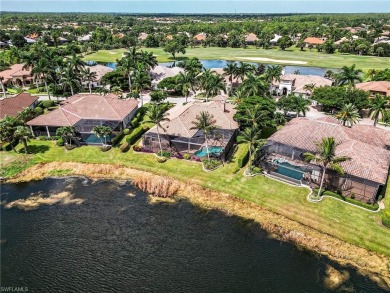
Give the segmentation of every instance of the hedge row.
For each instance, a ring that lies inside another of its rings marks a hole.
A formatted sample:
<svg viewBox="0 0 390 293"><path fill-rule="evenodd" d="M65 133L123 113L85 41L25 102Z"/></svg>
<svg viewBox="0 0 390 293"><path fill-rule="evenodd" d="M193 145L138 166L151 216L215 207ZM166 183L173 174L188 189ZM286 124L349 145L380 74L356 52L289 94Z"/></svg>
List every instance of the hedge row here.
<svg viewBox="0 0 390 293"><path fill-rule="evenodd" d="M387 227L390 228L390 211L388 210L384 210L382 216L382 224Z"/></svg>
<svg viewBox="0 0 390 293"><path fill-rule="evenodd" d="M374 203L373 205L356 200L330 191L326 191L322 193L324 195L331 196L342 200L358 206L371 210L376 211L379 207L378 203ZM318 190L317 191L318 193Z"/></svg>
<svg viewBox="0 0 390 293"><path fill-rule="evenodd" d="M127 136L126 141L129 145L131 145L135 143L148 129L148 127L143 126L145 125L141 125L136 128Z"/></svg>
<svg viewBox="0 0 390 293"><path fill-rule="evenodd" d="M246 144L240 144L237 146L237 150L235 154L235 159L236 157L238 167L240 168L244 167L247 163L249 159L249 152L248 145Z"/></svg>
<svg viewBox="0 0 390 293"><path fill-rule="evenodd" d="M115 146L119 143L120 143L124 136L125 135L123 130L121 130L112 140L112 145Z"/></svg>

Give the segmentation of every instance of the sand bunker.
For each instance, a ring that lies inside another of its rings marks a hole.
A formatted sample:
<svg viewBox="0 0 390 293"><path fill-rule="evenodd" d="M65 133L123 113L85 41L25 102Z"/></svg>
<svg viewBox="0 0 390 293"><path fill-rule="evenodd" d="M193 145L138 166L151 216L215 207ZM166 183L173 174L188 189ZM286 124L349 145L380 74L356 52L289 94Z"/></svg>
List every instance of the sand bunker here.
<svg viewBox="0 0 390 293"><path fill-rule="evenodd" d="M44 197L41 195L33 195L25 199L21 199L17 200L4 204L4 207L8 209L13 208L17 208L25 211L34 210L38 209L41 205L49 205L60 204L64 205L73 204L81 204L85 200L77 198L73 198L73 195L68 192L60 192L62 193L55 194L48 197Z"/></svg>
<svg viewBox="0 0 390 293"><path fill-rule="evenodd" d="M279 63L294 64L298 64L303 65L308 63L306 61L288 60L283 60L267 58L259 57L236 57L236 59L242 59L250 61L259 61L270 62Z"/></svg>

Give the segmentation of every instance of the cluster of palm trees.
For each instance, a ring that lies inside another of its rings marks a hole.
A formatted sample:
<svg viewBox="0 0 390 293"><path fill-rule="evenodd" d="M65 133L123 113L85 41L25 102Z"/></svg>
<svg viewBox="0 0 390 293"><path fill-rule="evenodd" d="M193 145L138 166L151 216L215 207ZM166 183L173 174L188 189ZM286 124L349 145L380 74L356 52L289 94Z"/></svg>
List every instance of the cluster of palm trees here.
<svg viewBox="0 0 390 293"><path fill-rule="evenodd" d="M24 125L24 121L22 119L10 116L5 116L0 122L0 141L4 143L9 143L12 149L16 152L15 146L16 146L18 142L22 142L24 146L24 150L26 154L29 152L28 147L28 143L29 139L32 135L30 129ZM25 111L26 114L29 111Z"/></svg>

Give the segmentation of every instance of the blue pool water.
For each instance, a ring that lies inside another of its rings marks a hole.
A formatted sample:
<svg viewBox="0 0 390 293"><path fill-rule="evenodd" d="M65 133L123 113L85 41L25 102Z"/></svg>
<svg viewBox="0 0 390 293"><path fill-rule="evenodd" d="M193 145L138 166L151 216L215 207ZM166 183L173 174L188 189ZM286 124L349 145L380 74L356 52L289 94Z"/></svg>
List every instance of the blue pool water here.
<svg viewBox="0 0 390 293"><path fill-rule="evenodd" d="M101 144L102 142L103 141L94 134L81 134L82 139L85 143L90 144ZM112 139L108 137L107 138L107 142L108 142Z"/></svg>
<svg viewBox="0 0 390 293"><path fill-rule="evenodd" d="M208 148L208 153L211 154L218 154L218 155L223 151L223 147L213 146L209 147ZM202 157L207 156L207 152L206 147L202 147L201 149L196 152L195 151L195 156L200 157Z"/></svg>
<svg viewBox="0 0 390 293"><path fill-rule="evenodd" d="M303 177L304 172L303 172L301 168L297 166L295 166L287 162L275 162L277 165L278 166L276 172L285 176L287 176L294 179L301 180Z"/></svg>

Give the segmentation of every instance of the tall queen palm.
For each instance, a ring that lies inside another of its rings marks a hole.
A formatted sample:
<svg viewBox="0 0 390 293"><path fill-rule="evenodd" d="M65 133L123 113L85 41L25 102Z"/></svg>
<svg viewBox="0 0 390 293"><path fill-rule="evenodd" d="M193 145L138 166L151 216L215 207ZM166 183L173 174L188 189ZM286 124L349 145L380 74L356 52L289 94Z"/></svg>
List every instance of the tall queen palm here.
<svg viewBox="0 0 390 293"><path fill-rule="evenodd" d="M89 93L92 94L92 83L95 79L96 80L97 75L96 72L91 72L90 68L86 68L82 70L82 76L84 80L88 82Z"/></svg>
<svg viewBox="0 0 390 293"><path fill-rule="evenodd" d="M215 131L216 127L214 117L213 115L206 111L201 111L199 115L197 115L195 119L192 123L194 126L190 129L196 129L202 131L205 139L205 140L206 151L207 155L209 161L210 159L208 144L208 135L213 133Z"/></svg>
<svg viewBox="0 0 390 293"><path fill-rule="evenodd" d="M319 189L318 194L318 198L321 194L321 191L323 186L325 175L328 168L335 171L340 174L344 175L344 171L340 164L341 163L350 159L350 158L343 156L337 157L335 153L336 151L336 143L334 137L324 137L321 141L316 143L317 150L315 154L307 152L304 155L305 160L312 163L320 165L322 169L322 175Z"/></svg>
<svg viewBox="0 0 390 293"><path fill-rule="evenodd" d="M223 74L224 76L228 76L230 84L230 89L229 94L232 95L233 91L233 81L234 77L237 73L238 68L236 63L230 63L224 68L223 69L224 73Z"/></svg>
<svg viewBox="0 0 390 293"><path fill-rule="evenodd" d="M151 87L151 82L149 74L145 71L145 69L142 64L138 63L137 68L134 75L134 80L133 85L135 89L139 95L141 100L141 108L143 105L143 98L142 91L147 88Z"/></svg>
<svg viewBox="0 0 390 293"><path fill-rule="evenodd" d="M374 121L374 126L376 126L379 120L379 118L381 115L383 119L386 115L386 109L390 107L386 98L378 94L377 94L373 100L371 102L370 108L370 112L369 112L371 116Z"/></svg>
<svg viewBox="0 0 390 293"><path fill-rule="evenodd" d="M343 66L341 72L336 75L336 78L340 86L341 85L347 85L350 87L355 87L355 82L357 81L361 82L362 80L362 76L361 78L360 73L362 73L362 69L356 69L356 65L354 63L351 67Z"/></svg>
<svg viewBox="0 0 390 293"><path fill-rule="evenodd" d="M160 124L165 121L169 121L169 118L167 118L167 114L162 107L162 106L156 103L151 103L146 113L146 117L150 118L142 123L152 123L156 124L157 133L160 150L160 156L162 153L162 147L160 135L159 128L163 129L165 131L164 127Z"/></svg>
<svg viewBox="0 0 390 293"><path fill-rule="evenodd" d="M51 67L49 63L49 60L43 57L42 58L38 60L38 61L34 66L31 71L32 74L37 78L42 78L44 82L46 91L48 96L49 100L51 100L50 94L47 82L47 80L49 76L52 71Z"/></svg>
<svg viewBox="0 0 390 293"><path fill-rule="evenodd" d="M238 138L240 142L244 142L248 143L249 157L249 166L251 166L252 155L253 149L254 151L255 146L259 144L261 140L260 133L261 135L261 130L254 126L246 128L240 134Z"/></svg>
<svg viewBox="0 0 390 293"><path fill-rule="evenodd" d="M193 90L195 83L195 77L189 72L180 72L178 76L177 77L177 88L184 94L185 98L185 102L187 103L188 96L191 90Z"/></svg>

